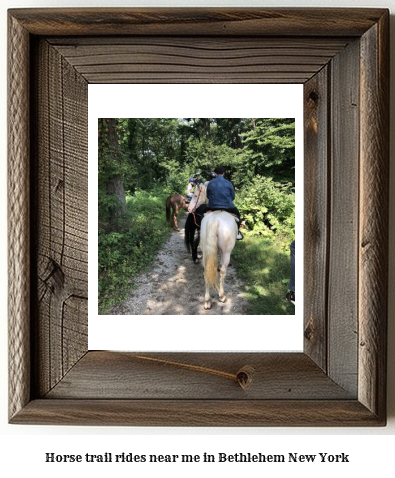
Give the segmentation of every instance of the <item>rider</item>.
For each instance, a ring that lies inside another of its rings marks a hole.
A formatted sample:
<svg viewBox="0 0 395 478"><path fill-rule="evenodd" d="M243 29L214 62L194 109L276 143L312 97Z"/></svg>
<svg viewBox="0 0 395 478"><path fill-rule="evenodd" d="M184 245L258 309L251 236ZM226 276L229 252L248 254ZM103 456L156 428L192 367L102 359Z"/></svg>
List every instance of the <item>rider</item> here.
<svg viewBox="0 0 395 478"><path fill-rule="evenodd" d="M211 172L209 176L209 180L204 183L204 186L207 188L208 185L211 180L216 178L217 176L218 175L214 172Z"/></svg>
<svg viewBox="0 0 395 478"><path fill-rule="evenodd" d="M187 189L187 193L186 195L188 203L192 199L194 194L193 195L195 184L195 179L193 178L189 178Z"/></svg>
<svg viewBox="0 0 395 478"><path fill-rule="evenodd" d="M200 176L201 176L199 172L197 173L195 173L194 177L196 185L197 184L202 184L203 182Z"/></svg>
<svg viewBox="0 0 395 478"><path fill-rule="evenodd" d="M235 192L232 183L223 177L225 171L222 166L215 167L216 178L210 181L207 187L207 195L208 201L207 210L215 211L216 210L221 210L226 211L237 216L238 220L237 224L238 230L237 240L243 239L243 235L239 232L240 222L240 214L238 210L234 205L232 201L235 199Z"/></svg>

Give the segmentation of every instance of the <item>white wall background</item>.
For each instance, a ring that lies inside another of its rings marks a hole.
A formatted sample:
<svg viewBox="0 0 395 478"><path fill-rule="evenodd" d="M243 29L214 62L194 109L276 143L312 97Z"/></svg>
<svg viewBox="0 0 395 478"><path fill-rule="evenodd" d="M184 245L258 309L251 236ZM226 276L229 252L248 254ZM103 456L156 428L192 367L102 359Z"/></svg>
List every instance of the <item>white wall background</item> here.
<svg viewBox="0 0 395 478"><path fill-rule="evenodd" d="M291 473L298 476L327 476L359 473L360 477L370 477L380 469L390 476L394 469L392 455L395 444L395 328L394 322L395 300L394 288L395 254L391 249L389 258L390 270L388 400L388 426L383 428L321 428L243 429L107 428L13 426L7 425L7 280L6 267L7 241L4 233L0 237L0 308L0 433L3 437L0 458L0 472L2 476L20 476L32 473L44 476L69 476L72 472L76 477L94 473L98 476L149 476L159 473L183 476L199 476L203 473L247 473L251 476L261 476L272 471L279 473ZM0 223L4 232L7 220L6 206L6 147L7 143L6 120L6 104L7 84L6 79L7 9L22 7L102 7L141 6L148 7L171 6L194 7L212 6L225 7L385 7L391 10L391 74L394 81L395 53L395 0L369 1L316 0L301 2L294 1L224 0L209 1L201 0L131 1L91 0L85 1L37 0L3 0L1 7L0 28L0 92L1 96L0 141ZM305 454L316 454L320 452L336 454L344 453L349 454L350 463L333 464L310 463L286 464L183 464L141 465L128 463L121 465L95 463L53 464L45 463L45 452L60 454L86 453L99 454L106 451L116 453L185 453L192 454L224 452L228 453L245 452L283 454L294 452ZM394 244L395 222L394 218L395 192L394 167L391 171L391 217L390 244ZM391 96L391 124L394 124L395 100L393 90ZM394 139L391 137L391 165L394 165Z"/></svg>

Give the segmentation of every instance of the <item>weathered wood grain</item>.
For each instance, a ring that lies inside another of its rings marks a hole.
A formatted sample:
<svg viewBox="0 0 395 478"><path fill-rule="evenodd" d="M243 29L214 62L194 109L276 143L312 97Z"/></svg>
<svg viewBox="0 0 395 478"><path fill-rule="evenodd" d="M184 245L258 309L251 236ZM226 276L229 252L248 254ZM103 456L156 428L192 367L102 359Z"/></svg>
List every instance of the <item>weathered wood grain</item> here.
<svg viewBox="0 0 395 478"><path fill-rule="evenodd" d="M388 238L389 218L388 214L389 188L389 77L389 28L388 15L384 15L377 24L362 36L361 43L361 111L370 113L361 116L360 147L360 188L361 192L360 207L359 242L359 364L359 400L374 413L381 417L385 416L386 402L385 398L386 382L386 321L382 318L387 317L388 257Z"/></svg>
<svg viewBox="0 0 395 478"><path fill-rule="evenodd" d="M319 36L334 37L348 35L359 36L374 25L383 13L384 9L316 8L199 8L94 8L75 8L49 9L13 9L8 11L32 34L45 36L58 35L72 36L79 35L165 35L173 36L192 35L205 36L209 35L224 36Z"/></svg>
<svg viewBox="0 0 395 478"><path fill-rule="evenodd" d="M269 399L291 400L296 399L349 399L356 398L335 383L305 354L289 353L218 353L214 354L206 353L125 353L89 351L62 380L47 394L45 398L112 399L240 399L246 400ZM238 375L244 369L249 376L249 384L247 388L240 386Z"/></svg>
<svg viewBox="0 0 395 478"><path fill-rule="evenodd" d="M12 416L29 402L30 396L31 371L30 364L30 296L28 292L30 288L30 180L29 158L30 154L29 110L29 71L27 67L29 60L29 35L18 22L10 17L8 25L9 32L8 53L9 58L8 67L8 129L9 133L8 152L8 227L9 241L8 264L8 300L9 314L8 319L9 341L8 349L9 365L9 416Z"/></svg>
<svg viewBox="0 0 395 478"><path fill-rule="evenodd" d="M351 43L335 57L331 64L331 83L330 102L331 106L330 157L330 190L329 205L330 209L329 230L330 252L328 268L328 315L327 319L329 336L328 345L328 372L338 384L357 394L357 372L358 284L358 233L359 211L359 184L358 180L359 144L359 41Z"/></svg>
<svg viewBox="0 0 395 478"><path fill-rule="evenodd" d="M291 42L288 38L268 39L241 38L193 37L184 38L154 37L120 37L115 40L110 38L105 42L100 38L70 38L65 45L64 40L55 38L50 40L53 47L91 83L182 82L214 82L219 83L236 82L259 82L304 83L326 64L343 48L349 43L350 39L341 38L328 44L324 39L314 38L314 42L298 41Z"/></svg>
<svg viewBox="0 0 395 478"><path fill-rule="evenodd" d="M388 200L388 10L380 9L26 9L9 11L9 79L10 303L10 423L119 425L286 426L377 426L385 424L385 405ZM87 82L158 82L305 82L305 130L307 194L306 210L307 254L306 305L304 354L244 355L231 354L152 356L87 351Z"/></svg>
<svg viewBox="0 0 395 478"><path fill-rule="evenodd" d="M13 419L11 423L57 425L108 426L169 426L188 427L192 426L207 427L262 427L266 426L287 427L307 427L311 426L334 427L364 427L385 425L384 420L379 420L356 400L257 400L253 401L233 400L70 400L48 399L50 400L33 400Z"/></svg>
<svg viewBox="0 0 395 478"><path fill-rule="evenodd" d="M329 231L329 212L330 189L329 185L330 169L330 132L328 123L330 106L329 77L330 66L328 64L304 85L304 235L304 288L305 292L304 303L304 350L323 370L327 370L327 317L328 299L327 294Z"/></svg>
<svg viewBox="0 0 395 478"><path fill-rule="evenodd" d="M87 82L44 40L38 43L36 51L36 103L34 109L34 136L37 141L35 149L35 173L36 183L34 199L36 218L34 228L35 238L35 257L37 269L36 312L37 316L36 329L38 347L34 354L36 374L36 393L41 395L54 386L85 352L87 348L87 289L88 239L87 235L88 201L88 152L86 128L87 122Z"/></svg>

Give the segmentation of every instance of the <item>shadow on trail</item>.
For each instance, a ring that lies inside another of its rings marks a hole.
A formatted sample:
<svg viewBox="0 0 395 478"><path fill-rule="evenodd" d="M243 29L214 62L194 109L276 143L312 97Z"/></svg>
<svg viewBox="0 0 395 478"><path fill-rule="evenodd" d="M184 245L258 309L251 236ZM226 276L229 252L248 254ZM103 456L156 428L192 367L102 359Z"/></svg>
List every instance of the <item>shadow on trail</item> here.
<svg viewBox="0 0 395 478"><path fill-rule="evenodd" d="M137 288L131 292L131 296L119 306L112 308L112 315L244 315L248 313L248 305L243 293L244 288L242 281L237 277L235 267L229 267L225 282L225 290L227 298L225 303L219 303L217 293L212 290L213 304L211 310L204 310L204 280L202 264L194 264L184 245L184 232L186 215L179 219L180 232L174 231L157 256L154 267L148 272L140 275L135 281Z"/></svg>
<svg viewBox="0 0 395 478"><path fill-rule="evenodd" d="M237 263L239 275L241 279L247 274L250 279L246 289L246 293L250 306L250 313L254 315L295 315L295 307L284 299L288 286L290 275L290 256L288 251L279 251L278 246L269 240L263 240L247 236L235 253L234 261ZM254 257L254 263L247 258Z"/></svg>

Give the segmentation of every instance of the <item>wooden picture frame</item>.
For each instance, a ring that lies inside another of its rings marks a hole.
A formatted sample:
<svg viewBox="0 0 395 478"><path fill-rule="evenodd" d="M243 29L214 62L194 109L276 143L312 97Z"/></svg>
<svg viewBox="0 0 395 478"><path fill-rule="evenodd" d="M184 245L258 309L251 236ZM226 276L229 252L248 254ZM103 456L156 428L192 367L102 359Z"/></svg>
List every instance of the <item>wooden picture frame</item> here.
<svg viewBox="0 0 395 478"><path fill-rule="evenodd" d="M383 426L386 422L386 356L389 132L389 14L387 9L122 9L17 9L9 11L9 421L16 424L170 426ZM87 87L89 83L135 83L167 83L304 83L305 132L304 353L127 353L87 350Z"/></svg>

